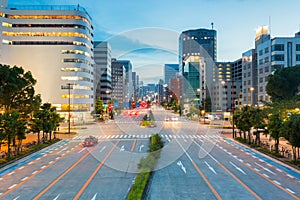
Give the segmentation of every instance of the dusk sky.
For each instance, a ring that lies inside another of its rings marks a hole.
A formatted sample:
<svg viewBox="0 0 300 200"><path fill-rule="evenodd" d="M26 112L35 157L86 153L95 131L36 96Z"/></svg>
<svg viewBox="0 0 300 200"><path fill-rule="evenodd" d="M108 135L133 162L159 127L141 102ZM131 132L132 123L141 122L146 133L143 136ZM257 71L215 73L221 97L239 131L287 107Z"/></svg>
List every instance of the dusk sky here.
<svg viewBox="0 0 300 200"><path fill-rule="evenodd" d="M69 4L80 5L86 8L93 19L94 27L95 40L105 40L112 41L112 48L113 56L122 59L129 59L133 61L134 68L146 83L156 81L163 76L163 63L177 63L178 35L184 30L200 28L211 28L212 21L218 36L218 61L233 61L241 57L242 53L254 47L255 29L262 25L269 25L269 20L271 23L271 33L272 37L293 36L300 28L300 15L299 10L300 4L299 0L227 0L188 0L184 1L168 0L153 0L149 1L143 0L74 0L34 0L30 1L24 0L9 0L9 4L20 4L24 5L43 4L67 5ZM133 44L130 50L118 51L115 45L118 41L126 47L132 42Z"/></svg>

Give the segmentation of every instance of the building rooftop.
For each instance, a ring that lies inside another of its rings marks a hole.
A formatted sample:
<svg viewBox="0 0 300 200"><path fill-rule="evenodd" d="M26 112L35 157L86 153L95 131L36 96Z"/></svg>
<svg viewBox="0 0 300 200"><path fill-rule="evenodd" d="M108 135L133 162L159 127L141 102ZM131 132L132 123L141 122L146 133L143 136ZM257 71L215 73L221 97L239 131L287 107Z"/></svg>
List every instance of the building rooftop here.
<svg viewBox="0 0 300 200"><path fill-rule="evenodd" d="M72 10L76 11L80 11L86 13L89 17L92 20L91 16L88 13L85 8L81 7L78 3L78 5L8 5L7 9L12 10L49 10L72 11Z"/></svg>

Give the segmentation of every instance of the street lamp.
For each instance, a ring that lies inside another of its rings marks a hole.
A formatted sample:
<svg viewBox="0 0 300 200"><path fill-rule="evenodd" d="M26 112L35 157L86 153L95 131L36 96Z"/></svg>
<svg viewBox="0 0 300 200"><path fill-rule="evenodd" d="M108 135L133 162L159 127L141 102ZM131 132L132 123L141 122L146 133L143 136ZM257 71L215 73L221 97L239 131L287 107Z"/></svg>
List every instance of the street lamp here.
<svg viewBox="0 0 300 200"><path fill-rule="evenodd" d="M234 80L232 79L233 80L228 80L228 82L231 82L231 88L232 86L231 90L232 104L231 102L232 106L231 104L232 118L232 137L235 138L235 134L234 119L234 115L233 117L234 113L235 106L234 95ZM225 85L226 82L224 80L220 82L222 83L220 84Z"/></svg>
<svg viewBox="0 0 300 200"><path fill-rule="evenodd" d="M71 110L70 106L71 102L70 94L71 96L70 91L72 89L73 89L73 84L69 83L67 83L68 95L68 132L70 135L70 128L71 120L70 122L71 118L71 113L70 115ZM72 85L72 88L71 87Z"/></svg>

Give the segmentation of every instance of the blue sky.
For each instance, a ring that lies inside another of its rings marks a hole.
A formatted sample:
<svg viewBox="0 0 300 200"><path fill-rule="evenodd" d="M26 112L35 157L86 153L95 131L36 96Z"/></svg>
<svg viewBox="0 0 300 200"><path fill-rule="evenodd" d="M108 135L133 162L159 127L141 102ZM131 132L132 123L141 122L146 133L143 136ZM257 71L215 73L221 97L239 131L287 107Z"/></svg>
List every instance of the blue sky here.
<svg viewBox="0 0 300 200"><path fill-rule="evenodd" d="M242 52L254 47L255 29L262 25L269 25L269 17L271 20L271 33L272 37L281 36L293 36L295 32L299 31L300 21L300 15L299 10L300 4L299 0L205 0L148 0L53 0L34 0L30 1L24 0L9 0L10 4L23 4L27 5L36 4L52 4L61 5L72 4L84 6L92 17L95 29L95 40L115 40L115 37L125 36L130 39L133 43L137 42L143 44L140 49L130 51L122 55L122 59L130 58L134 65L134 69L144 78L146 82L156 81L162 77L162 64L169 62L177 63L177 56L173 54L178 42L176 35L185 30L197 28L210 28L213 21L218 35L218 61L232 61L241 57ZM159 31L150 35L149 33L144 39L141 37L144 33L140 29L153 30L148 27L154 28ZM152 69L157 73L151 74L146 68ZM149 51L148 46L154 46L153 51ZM165 36L159 38L153 35L160 35L161 33ZM168 38L165 33L169 33L173 36ZM157 44L157 40L163 44L161 45ZM138 36L135 35L137 29ZM172 48L167 48L169 44ZM143 51L143 47L148 49Z"/></svg>

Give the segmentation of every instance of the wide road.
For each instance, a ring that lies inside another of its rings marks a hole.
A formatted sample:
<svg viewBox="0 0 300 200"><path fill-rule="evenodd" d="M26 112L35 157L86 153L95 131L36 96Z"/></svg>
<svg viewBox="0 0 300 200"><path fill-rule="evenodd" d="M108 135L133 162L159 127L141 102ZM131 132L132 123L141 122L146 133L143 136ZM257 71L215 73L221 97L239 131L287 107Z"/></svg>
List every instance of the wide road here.
<svg viewBox="0 0 300 200"><path fill-rule="evenodd" d="M196 123L182 121L174 122L165 123L160 133L165 140L165 146L162 152L157 168L154 172L151 182L149 186L146 199L150 200L163 199L222 199L243 199L247 200L252 199L300 199L300 173L268 157L235 142L230 139L221 137L218 130L208 129ZM156 112L157 118L162 118L165 114L162 112Z"/></svg>
<svg viewBox="0 0 300 200"><path fill-rule="evenodd" d="M55 200L64 199L125 199L137 173L137 165L140 159L147 155L150 134L158 133L163 137L165 144L157 168L154 172L152 180L148 188L147 199L280 199L300 199L300 177L299 172L294 171L262 155L219 135L217 130L209 129L195 122L190 122L181 118L177 121L165 121L166 116L173 118L174 114L158 109L153 109L156 120L156 128L140 128L140 123L146 111L140 109L139 114L131 116L121 114L116 120L87 126L87 130L82 128L74 138L62 141L5 167L0 170L0 199L17 199L21 200L36 199L51 199ZM88 135L93 135L100 140L96 146L84 148L80 144Z"/></svg>

